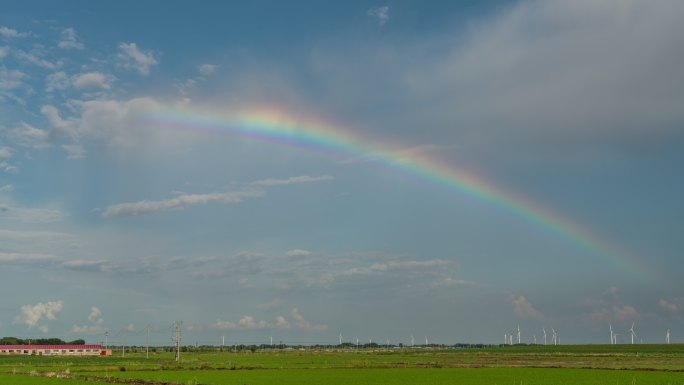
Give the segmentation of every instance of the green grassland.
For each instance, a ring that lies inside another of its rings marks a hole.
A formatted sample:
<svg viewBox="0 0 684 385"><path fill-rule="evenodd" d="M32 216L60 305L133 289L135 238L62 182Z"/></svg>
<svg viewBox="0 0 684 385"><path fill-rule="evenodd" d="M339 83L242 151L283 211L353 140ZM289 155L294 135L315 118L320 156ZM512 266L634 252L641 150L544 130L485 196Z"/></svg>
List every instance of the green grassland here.
<svg viewBox="0 0 684 385"><path fill-rule="evenodd" d="M184 353L180 362L176 362L172 353L151 352L148 359L143 352L127 352L124 358L117 351L113 357L36 357L0 356L0 384L37 384L74 385L116 383L151 384L249 384L253 385L282 384L389 384L508 384L512 385L597 384L657 384L684 385L684 345L579 345L575 346L517 346L481 349L362 349L358 350L316 349L297 349L242 351L198 351Z"/></svg>

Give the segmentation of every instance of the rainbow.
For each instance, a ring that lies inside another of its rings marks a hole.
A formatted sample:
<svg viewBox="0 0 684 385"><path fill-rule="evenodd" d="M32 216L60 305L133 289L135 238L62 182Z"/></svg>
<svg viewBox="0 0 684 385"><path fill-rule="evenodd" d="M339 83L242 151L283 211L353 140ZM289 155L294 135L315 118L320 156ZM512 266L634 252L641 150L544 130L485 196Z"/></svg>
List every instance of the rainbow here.
<svg viewBox="0 0 684 385"><path fill-rule="evenodd" d="M620 266L643 278L645 271L644 266L638 266L635 259L615 245L600 238L583 226L538 203L533 202L514 192L498 187L466 170L433 158L422 156L418 153L406 153L369 141L352 130L315 118L302 118L278 108L261 107L243 110L236 113L219 113L207 111L176 109L162 110L144 116L144 122L153 126L218 134L245 137L303 148L346 159L369 160L384 167L472 198L503 210L550 233L594 254L609 258Z"/></svg>

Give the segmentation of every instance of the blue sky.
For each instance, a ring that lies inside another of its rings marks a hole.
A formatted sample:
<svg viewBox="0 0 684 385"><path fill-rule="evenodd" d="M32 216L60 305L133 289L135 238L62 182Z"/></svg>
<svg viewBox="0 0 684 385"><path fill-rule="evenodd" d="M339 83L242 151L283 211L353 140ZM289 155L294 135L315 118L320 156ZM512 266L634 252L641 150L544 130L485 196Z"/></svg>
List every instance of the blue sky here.
<svg viewBox="0 0 684 385"><path fill-rule="evenodd" d="M5 299L0 306L0 334L27 337L53 336L99 342L107 329L113 341L144 341L144 328L151 326L155 344L168 344L173 320L183 320L188 343L249 342L334 343L341 332L345 340L409 342L411 336L437 342L500 342L520 324L525 343L554 327L564 343L607 342L609 321L626 341L632 322L644 342L662 341L668 328L681 341L684 306L681 259L684 180L681 175L684 111L682 4L676 1L620 1L314 2L76 2L24 1L11 3L0 17L0 284ZM371 153L339 154L204 130L192 124L160 126L140 117L163 113L200 118L265 107L274 108L295 120L311 119L354 137L358 148L392 150L384 155L408 164L425 159L472 173L507 198L516 196L576 225L606 247L594 250L480 197L386 167Z"/></svg>

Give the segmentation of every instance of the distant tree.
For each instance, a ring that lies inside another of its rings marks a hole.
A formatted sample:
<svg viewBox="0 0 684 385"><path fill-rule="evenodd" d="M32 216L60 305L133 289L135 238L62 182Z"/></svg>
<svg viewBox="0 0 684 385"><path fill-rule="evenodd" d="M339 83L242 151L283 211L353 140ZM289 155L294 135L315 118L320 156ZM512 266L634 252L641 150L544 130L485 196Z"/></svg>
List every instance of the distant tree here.
<svg viewBox="0 0 684 385"><path fill-rule="evenodd" d="M31 340L31 344L40 345L59 345L64 344L66 343L62 340L58 338L41 338L43 339L39 339Z"/></svg>
<svg viewBox="0 0 684 385"><path fill-rule="evenodd" d="M22 344L21 340L20 340L15 337L2 337L4 338L0 339L0 344L5 345L18 345Z"/></svg>
<svg viewBox="0 0 684 385"><path fill-rule="evenodd" d="M61 345L67 343L61 339L57 338L49 338L27 339L22 339L14 337L4 337L0 339L0 345ZM79 339L68 343L70 344L79 345L84 345L86 341Z"/></svg>

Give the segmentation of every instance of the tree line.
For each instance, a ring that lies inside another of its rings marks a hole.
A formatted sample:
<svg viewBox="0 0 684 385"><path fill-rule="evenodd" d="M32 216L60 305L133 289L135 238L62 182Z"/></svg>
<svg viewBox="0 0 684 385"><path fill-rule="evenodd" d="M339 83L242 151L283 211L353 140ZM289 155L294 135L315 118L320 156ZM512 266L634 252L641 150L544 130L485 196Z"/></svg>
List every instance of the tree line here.
<svg viewBox="0 0 684 385"><path fill-rule="evenodd" d="M72 341L66 342L64 340L57 338L48 338L26 339L22 339L14 337L4 337L0 339L0 345L85 345L85 341L82 339L77 339Z"/></svg>

